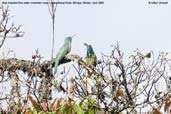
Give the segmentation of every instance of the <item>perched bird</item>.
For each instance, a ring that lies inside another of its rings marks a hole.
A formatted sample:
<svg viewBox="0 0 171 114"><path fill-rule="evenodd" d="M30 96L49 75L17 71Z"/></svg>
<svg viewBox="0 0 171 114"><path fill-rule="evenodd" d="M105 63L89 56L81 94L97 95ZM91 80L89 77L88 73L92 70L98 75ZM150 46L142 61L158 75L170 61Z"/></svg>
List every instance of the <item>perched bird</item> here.
<svg viewBox="0 0 171 114"><path fill-rule="evenodd" d="M55 61L54 76L56 74L57 70L58 67L60 63L67 54L69 53L71 49L72 37L66 37L63 45L59 50L56 56Z"/></svg>
<svg viewBox="0 0 171 114"><path fill-rule="evenodd" d="M97 58L95 53L91 45L89 45L86 43L83 44L86 46L87 50L85 60L86 58L86 64L90 66L96 66L97 64Z"/></svg>

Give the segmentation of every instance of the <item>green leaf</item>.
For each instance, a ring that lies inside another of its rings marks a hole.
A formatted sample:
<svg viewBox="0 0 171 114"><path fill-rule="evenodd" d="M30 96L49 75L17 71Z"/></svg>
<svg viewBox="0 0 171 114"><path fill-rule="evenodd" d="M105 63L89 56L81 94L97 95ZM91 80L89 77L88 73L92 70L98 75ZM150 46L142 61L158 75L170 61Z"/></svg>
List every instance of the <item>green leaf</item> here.
<svg viewBox="0 0 171 114"><path fill-rule="evenodd" d="M64 114L71 114L72 113L72 109L73 107L71 104L65 103L61 106L60 111L61 113Z"/></svg>
<svg viewBox="0 0 171 114"><path fill-rule="evenodd" d="M95 109L90 109L88 110L88 114L96 114L97 110L98 109L93 108Z"/></svg>
<svg viewBox="0 0 171 114"><path fill-rule="evenodd" d="M34 110L30 113L33 114L37 114L39 113L35 110Z"/></svg>
<svg viewBox="0 0 171 114"><path fill-rule="evenodd" d="M84 114L84 112L81 107L79 107L76 103L75 105L74 103L73 108L76 114Z"/></svg>

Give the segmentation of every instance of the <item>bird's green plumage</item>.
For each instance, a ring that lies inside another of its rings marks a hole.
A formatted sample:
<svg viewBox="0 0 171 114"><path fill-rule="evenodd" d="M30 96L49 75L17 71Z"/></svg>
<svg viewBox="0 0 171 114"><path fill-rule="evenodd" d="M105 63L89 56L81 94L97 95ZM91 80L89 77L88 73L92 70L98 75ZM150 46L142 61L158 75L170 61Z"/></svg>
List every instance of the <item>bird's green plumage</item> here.
<svg viewBox="0 0 171 114"><path fill-rule="evenodd" d="M86 48L87 46L87 51L85 59L86 59L86 64L92 66L96 66L97 62L97 58L95 53L91 45L89 45L85 43Z"/></svg>
<svg viewBox="0 0 171 114"><path fill-rule="evenodd" d="M57 70L58 67L63 58L69 53L71 49L72 37L66 37L63 45L59 50L56 56L55 61L54 76L56 74Z"/></svg>

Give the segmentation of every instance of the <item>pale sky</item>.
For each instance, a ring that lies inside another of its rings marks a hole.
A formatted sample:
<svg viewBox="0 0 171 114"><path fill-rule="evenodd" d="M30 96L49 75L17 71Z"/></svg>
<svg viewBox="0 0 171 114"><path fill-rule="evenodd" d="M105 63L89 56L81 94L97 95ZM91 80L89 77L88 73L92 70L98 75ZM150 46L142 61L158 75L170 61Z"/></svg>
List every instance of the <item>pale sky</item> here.
<svg viewBox="0 0 171 114"><path fill-rule="evenodd" d="M55 55L59 48L63 43L64 38L68 36L76 35L72 43L72 49L71 53L76 54L85 55L85 48L83 44L85 42L92 44L98 56L102 52L106 53L110 53L111 48L110 45L115 44L118 40L123 53L130 55L137 48L145 52L153 50L157 52L161 51L165 51L169 52L171 48L170 42L171 34L171 17L170 13L171 9L171 3L165 4L148 4L148 0L103 0L105 4L95 5L58 5L56 13L55 34ZM25 37L18 39L7 39L1 51L11 49L15 52L17 57L25 58L30 59L31 55L33 54L35 49L39 48L40 53L46 58L44 59L50 59L51 53L52 31L50 16L48 10L47 5L32 5L34 4L26 5L17 4L15 5L8 5L11 11L11 15L14 15L13 22L17 25L22 25L22 29L25 33ZM33 2L38 1L47 1L45 0L32 0ZM67 0L70 1L84 1L82 0ZM6 0L9 1L19 1L17 0ZM91 1L101 1L99 0L88 0ZM21 0L24 1L32 1L30 0ZM63 1L68 1L66 0L60 0Z"/></svg>

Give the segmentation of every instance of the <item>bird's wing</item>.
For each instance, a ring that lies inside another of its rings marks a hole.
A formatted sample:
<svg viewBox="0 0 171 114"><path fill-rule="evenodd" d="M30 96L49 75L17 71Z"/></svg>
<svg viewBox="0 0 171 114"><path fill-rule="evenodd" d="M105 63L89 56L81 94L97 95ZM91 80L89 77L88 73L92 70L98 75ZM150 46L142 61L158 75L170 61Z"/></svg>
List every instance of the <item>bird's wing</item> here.
<svg viewBox="0 0 171 114"><path fill-rule="evenodd" d="M55 68L54 72L56 73L57 72L57 68L61 60L69 53L71 49L70 44L64 44L59 50L56 56L55 62L55 66L54 70Z"/></svg>
<svg viewBox="0 0 171 114"><path fill-rule="evenodd" d="M60 48L61 51L59 53L59 61L60 61L70 52L71 48L69 43L65 44Z"/></svg>

